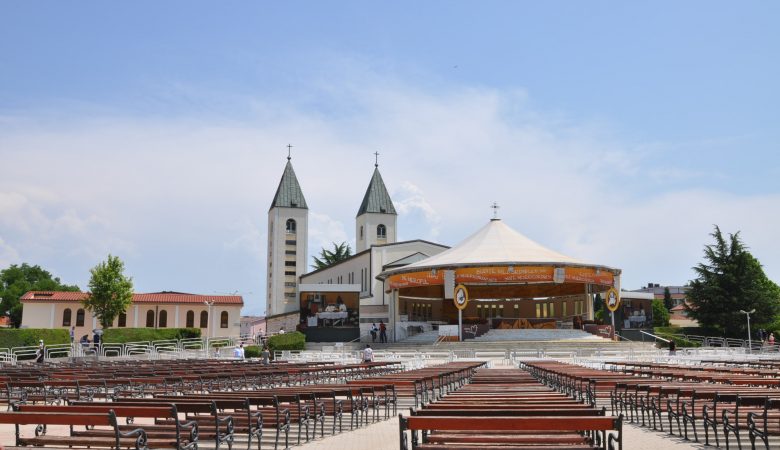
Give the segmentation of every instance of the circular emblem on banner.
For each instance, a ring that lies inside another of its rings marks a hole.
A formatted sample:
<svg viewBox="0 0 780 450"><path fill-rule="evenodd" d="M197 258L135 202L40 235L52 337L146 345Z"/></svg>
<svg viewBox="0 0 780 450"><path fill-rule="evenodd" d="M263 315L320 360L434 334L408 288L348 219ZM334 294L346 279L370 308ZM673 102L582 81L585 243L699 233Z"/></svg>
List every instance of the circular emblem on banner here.
<svg viewBox="0 0 780 450"><path fill-rule="evenodd" d="M454 294L454 305L460 310L464 310L468 302L468 292L465 286L461 284L455 287Z"/></svg>
<svg viewBox="0 0 780 450"><path fill-rule="evenodd" d="M618 309L620 303L620 299L618 291L614 288L610 288L606 295L606 305L609 311L614 312Z"/></svg>

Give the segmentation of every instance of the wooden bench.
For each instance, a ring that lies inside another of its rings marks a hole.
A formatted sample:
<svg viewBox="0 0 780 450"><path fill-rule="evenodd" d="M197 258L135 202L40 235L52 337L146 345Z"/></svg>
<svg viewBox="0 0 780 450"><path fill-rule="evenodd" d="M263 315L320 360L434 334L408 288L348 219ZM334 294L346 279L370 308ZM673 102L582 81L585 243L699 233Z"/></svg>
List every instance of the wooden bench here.
<svg viewBox="0 0 780 450"><path fill-rule="evenodd" d="M99 412L91 413L39 412L0 412L0 424L11 424L15 426L15 446L50 446L61 447L84 446L92 448L130 448L138 450L147 450L149 443L145 430L139 428L126 432L120 432L116 416L112 410L106 413ZM51 436L46 434L47 425L58 425L94 427L109 427L113 432L113 436L95 437ZM35 425L35 437L22 436L21 425Z"/></svg>
<svg viewBox="0 0 780 450"><path fill-rule="evenodd" d="M500 445L501 449L522 450L540 449L540 445L559 445L554 448L622 450L622 417L541 416L531 417L496 417L474 416L460 417L438 416L416 416L404 417L399 414L399 433L401 450L481 449ZM411 435L411 448L406 433L407 429ZM418 431L422 431L422 441L418 436Z"/></svg>

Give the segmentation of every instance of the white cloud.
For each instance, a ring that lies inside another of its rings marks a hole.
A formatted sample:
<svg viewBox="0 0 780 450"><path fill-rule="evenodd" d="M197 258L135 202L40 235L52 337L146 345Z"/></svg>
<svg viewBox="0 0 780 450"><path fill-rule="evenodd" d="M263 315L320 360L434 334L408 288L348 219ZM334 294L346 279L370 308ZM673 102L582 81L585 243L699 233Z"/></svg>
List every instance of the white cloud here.
<svg viewBox="0 0 780 450"><path fill-rule="evenodd" d="M0 156L7 170L0 181L0 264L22 259L60 273L64 281L85 284L86 271L109 252L127 255L138 285L204 292L239 290L254 292L247 302L255 313L261 311L265 287L266 213L284 167L287 143L293 143L293 163L310 209L309 256L334 242L348 241L354 249L354 218L373 170L373 151L380 150L380 170L399 210L399 237L432 239L453 246L491 218L490 203L499 201L501 217L512 227L547 246L576 257L623 268L625 287L637 287L645 282L682 283L689 279L714 222L727 231L743 230L743 237L774 280L780 280L780 244L775 238L780 200L776 194L754 195L682 187L653 190L661 179L685 179L685 168L656 158L658 143L622 142L608 124L576 122L561 116L547 117L529 108L524 91L448 87L434 93L370 77L327 86L327 99L336 99L331 112L313 111L303 103L280 105L252 97L246 100L254 115L241 120L168 118L154 120L133 118L73 119L56 124L8 118L0 126ZM708 178L696 174L701 184Z"/></svg>

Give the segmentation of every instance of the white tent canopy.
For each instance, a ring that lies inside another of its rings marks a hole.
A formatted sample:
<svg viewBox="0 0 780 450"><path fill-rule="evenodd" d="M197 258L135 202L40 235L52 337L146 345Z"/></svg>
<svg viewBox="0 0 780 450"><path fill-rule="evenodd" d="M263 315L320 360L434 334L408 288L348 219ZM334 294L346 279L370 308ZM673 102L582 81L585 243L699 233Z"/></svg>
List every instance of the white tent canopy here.
<svg viewBox="0 0 780 450"><path fill-rule="evenodd" d="M501 265L544 265L567 266L584 266L603 269L618 274L620 270L598 265L592 264L562 254L549 249L537 243L511 228L498 219L493 219L485 226L459 244L439 254L400 268L386 271L380 274L378 278L383 279L394 274L441 268L471 267Z"/></svg>

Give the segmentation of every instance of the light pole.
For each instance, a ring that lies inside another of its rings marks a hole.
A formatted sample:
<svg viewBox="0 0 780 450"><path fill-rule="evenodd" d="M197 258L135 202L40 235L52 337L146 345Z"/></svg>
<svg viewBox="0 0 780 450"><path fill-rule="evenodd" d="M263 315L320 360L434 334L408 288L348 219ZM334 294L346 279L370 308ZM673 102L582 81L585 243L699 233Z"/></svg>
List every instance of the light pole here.
<svg viewBox="0 0 780 450"><path fill-rule="evenodd" d="M749 311L740 310L740 313L746 314L747 320L748 335L749 353L752 353L752 342L751 338L750 321L750 314L755 313L755 309L752 309Z"/></svg>
<svg viewBox="0 0 780 450"><path fill-rule="evenodd" d="M212 307L214 303L214 299L210 301L204 301L204 303L208 308L208 315L207 332L207 336L208 338L213 337L212 326L211 326L213 322L212 313Z"/></svg>

